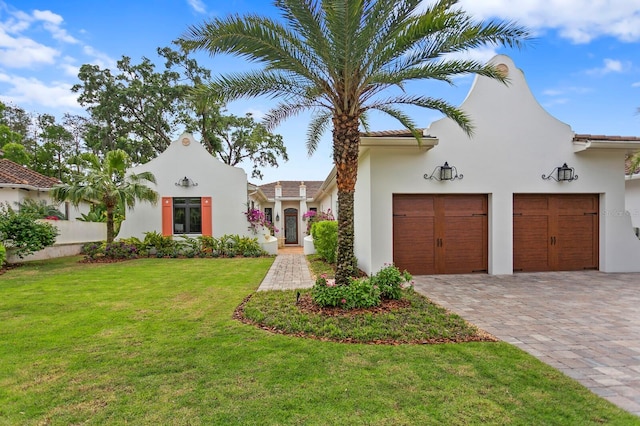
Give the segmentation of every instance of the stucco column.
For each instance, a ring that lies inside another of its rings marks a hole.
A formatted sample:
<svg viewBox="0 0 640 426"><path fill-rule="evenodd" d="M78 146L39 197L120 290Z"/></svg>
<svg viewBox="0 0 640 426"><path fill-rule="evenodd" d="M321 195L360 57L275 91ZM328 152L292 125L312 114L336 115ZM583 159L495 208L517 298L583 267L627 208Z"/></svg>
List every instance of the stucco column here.
<svg viewBox="0 0 640 426"><path fill-rule="evenodd" d="M488 233L489 243L488 273L494 275L509 275L513 273L513 192L504 190L492 193L488 197L489 208Z"/></svg>
<svg viewBox="0 0 640 426"><path fill-rule="evenodd" d="M282 187L279 181L275 184L275 198L273 214L273 218L275 227L279 229L279 233L277 234L278 242L279 247L283 246L284 242L284 215L282 209L281 201L282 195ZM278 217L280 220L276 220Z"/></svg>
<svg viewBox="0 0 640 426"><path fill-rule="evenodd" d="M299 187L299 194L300 198L299 207L299 223L298 230L299 228L298 236L298 240L302 241L306 233L306 221L302 220L303 215L307 212L308 209L307 204L306 187L303 181L302 181Z"/></svg>

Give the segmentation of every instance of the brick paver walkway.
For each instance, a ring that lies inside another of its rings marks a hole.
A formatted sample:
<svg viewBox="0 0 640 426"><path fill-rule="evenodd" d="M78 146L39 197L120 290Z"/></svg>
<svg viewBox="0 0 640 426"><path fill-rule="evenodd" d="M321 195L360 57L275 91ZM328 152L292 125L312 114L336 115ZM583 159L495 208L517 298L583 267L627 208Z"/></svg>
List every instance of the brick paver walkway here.
<svg viewBox="0 0 640 426"><path fill-rule="evenodd" d="M417 291L497 337L526 351L578 381L595 393L640 417L640 274L607 274L595 271L579 272L558 272L515 274L511 276L461 275L414 276Z"/></svg>
<svg viewBox="0 0 640 426"><path fill-rule="evenodd" d="M301 253L293 253L281 250L282 254L279 253L263 281L259 286L258 291L275 290L283 290L299 288L311 288L314 283L311 276L305 256Z"/></svg>

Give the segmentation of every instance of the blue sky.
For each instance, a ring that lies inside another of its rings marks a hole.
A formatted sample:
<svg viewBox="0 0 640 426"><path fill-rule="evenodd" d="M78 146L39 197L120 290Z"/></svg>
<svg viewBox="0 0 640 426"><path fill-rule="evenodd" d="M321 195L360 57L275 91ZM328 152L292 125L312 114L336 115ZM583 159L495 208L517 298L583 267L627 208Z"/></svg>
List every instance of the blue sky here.
<svg viewBox="0 0 640 426"><path fill-rule="evenodd" d="M115 69L115 62L125 54L137 64L143 55L156 62L156 48L167 46L191 25L198 24L209 18L234 13L259 13L276 17L276 11L268 0L120 0L98 1L74 0L0 0L0 100L20 106L29 112L61 115L65 112L83 114L70 88L77 80L78 68L86 62ZM514 20L528 27L536 38L522 50L484 48L470 53L473 57L488 60L496 53L507 53L524 72L535 97L551 114L570 125L576 133L640 136L640 116L636 113L640 104L640 0L520 0L463 0L459 3L477 18ZM301 116L287 122L275 130L284 136L290 159L279 168L265 170L263 183L278 180L324 180L331 167L330 134L325 135L322 145L313 157L308 158L305 148L305 138L308 116ZM472 82L472 76L456 78L456 87L430 82L411 85L410 91L443 98L458 106L464 99ZM236 58L226 57L212 58L200 53L198 62L217 73L247 69L250 65ZM252 112L258 116L267 111L271 104L267 99L231 103L228 110L237 114ZM433 111L410 109L409 113L419 126L426 127L441 116ZM400 124L381 116L374 116L371 121L373 130L398 129Z"/></svg>

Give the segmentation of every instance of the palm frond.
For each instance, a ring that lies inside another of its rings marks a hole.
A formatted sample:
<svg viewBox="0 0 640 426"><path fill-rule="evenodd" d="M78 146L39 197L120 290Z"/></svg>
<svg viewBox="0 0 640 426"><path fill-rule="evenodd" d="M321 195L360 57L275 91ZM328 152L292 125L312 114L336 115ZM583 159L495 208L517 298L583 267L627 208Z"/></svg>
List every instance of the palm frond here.
<svg viewBox="0 0 640 426"><path fill-rule="evenodd" d="M418 129L413 121L407 114L400 110L392 107L388 105L377 105L371 108L381 111L394 118L402 124L406 129L410 130L412 134L416 139L419 145L421 142L422 132Z"/></svg>
<svg viewBox="0 0 640 426"><path fill-rule="evenodd" d="M470 137L473 133L473 127L470 119L463 111L444 100L429 97L419 96L402 95L377 101L368 106L369 109L377 109L386 112L383 108L387 108L391 105L411 105L439 111L458 124L463 131Z"/></svg>
<svg viewBox="0 0 640 426"><path fill-rule="evenodd" d="M332 115L331 111L318 111L313 117L307 131L307 140L306 145L308 156L311 157L316 150L322 136L330 126Z"/></svg>

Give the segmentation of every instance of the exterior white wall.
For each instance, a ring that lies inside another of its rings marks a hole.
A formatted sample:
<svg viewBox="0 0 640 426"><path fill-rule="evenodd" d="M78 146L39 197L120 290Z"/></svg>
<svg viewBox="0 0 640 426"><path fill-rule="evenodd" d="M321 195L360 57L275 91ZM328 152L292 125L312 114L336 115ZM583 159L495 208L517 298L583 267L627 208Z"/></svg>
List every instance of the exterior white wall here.
<svg viewBox="0 0 640 426"><path fill-rule="evenodd" d="M354 252L356 255L360 269L371 273L373 264L372 253L372 239L377 236L378 230L374 230L372 226L373 216L377 216L379 212L372 208L372 199L379 194L371 192L371 157L367 151L359 157L358 175L354 197L354 212L362 212L362 214L356 214L354 220ZM335 198L337 199L337 189Z"/></svg>
<svg viewBox="0 0 640 426"><path fill-rule="evenodd" d="M626 209L631 219L633 227L640 228L640 174L635 174L632 179L627 179L625 182L625 197Z"/></svg>
<svg viewBox="0 0 640 426"><path fill-rule="evenodd" d="M640 240L635 239L628 216L614 214L625 209L624 190L624 150L603 150L575 153L572 141L574 134L570 127L551 116L534 99L521 72L507 56L497 56L494 61L508 66L509 86L478 76L461 107L471 118L474 128L473 136L469 137L450 119L437 120L425 133L438 138L439 144L425 154L417 148L369 148L369 157L362 156L358 177L358 189L366 187L366 181L370 183L370 204L364 194L358 194L355 215L357 224L370 216L371 223L358 224L357 230L369 228L370 244L364 232L356 233L356 253L362 269L368 273L374 272L393 259L392 194L488 194L489 208L489 274L511 274L513 270L513 236L512 223L513 193L592 193L601 194L600 215L600 270L607 272L640 271ZM422 178L446 162L465 177L461 180L441 182ZM557 182L540 178L566 162L580 178L572 182Z"/></svg>
<svg viewBox="0 0 640 426"><path fill-rule="evenodd" d="M244 213L247 208L247 175L242 169L226 165L215 158L190 134L184 133L159 156L145 164L132 168L129 172L136 173L150 170L154 175L158 184L149 186L158 192L158 204L154 206L148 203L137 203L134 209L126 211L126 219L122 224L118 237L124 238L133 236L143 238L145 232L161 232L162 222L161 197L212 197L212 209L213 235L217 237L227 234L249 235L248 224ZM199 185L187 187L175 186L176 182L186 176Z"/></svg>

